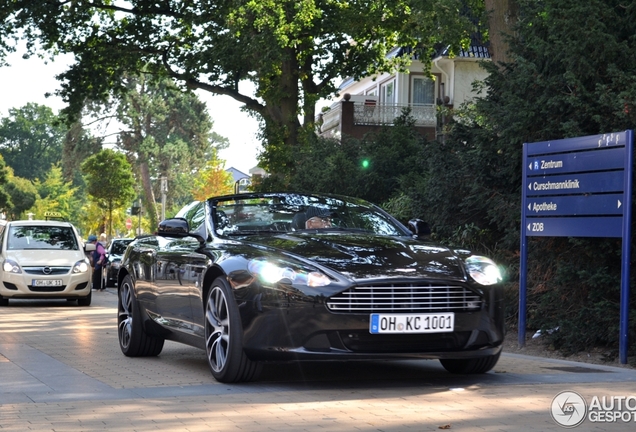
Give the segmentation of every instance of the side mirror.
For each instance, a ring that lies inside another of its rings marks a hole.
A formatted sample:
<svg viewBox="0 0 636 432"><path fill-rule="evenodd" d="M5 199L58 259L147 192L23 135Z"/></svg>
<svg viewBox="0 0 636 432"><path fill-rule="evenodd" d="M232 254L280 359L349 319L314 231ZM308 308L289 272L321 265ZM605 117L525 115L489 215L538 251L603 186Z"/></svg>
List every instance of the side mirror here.
<svg viewBox="0 0 636 432"><path fill-rule="evenodd" d="M205 224L202 224L198 230L194 232L190 232L189 222L184 218L170 218L172 219L167 219L160 222L156 234L157 235L170 238L179 238L194 237L202 244L206 242L205 231ZM203 235L197 232L197 231L203 230Z"/></svg>
<svg viewBox="0 0 636 432"><path fill-rule="evenodd" d="M431 232L430 227L426 222L420 219L411 219L408 223L408 229L412 232L414 237L420 239L426 239L430 236Z"/></svg>
<svg viewBox="0 0 636 432"><path fill-rule="evenodd" d="M182 218L173 218L171 219L167 219L161 222L159 225L157 233L158 235L172 237L184 237L188 235L189 229L188 223L186 219Z"/></svg>

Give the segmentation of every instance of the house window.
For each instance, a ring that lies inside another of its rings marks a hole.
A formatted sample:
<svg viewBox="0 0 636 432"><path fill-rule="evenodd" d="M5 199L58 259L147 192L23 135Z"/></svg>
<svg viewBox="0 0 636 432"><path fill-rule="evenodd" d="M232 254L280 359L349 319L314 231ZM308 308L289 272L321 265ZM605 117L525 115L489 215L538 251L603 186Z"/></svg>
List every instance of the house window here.
<svg viewBox="0 0 636 432"><path fill-rule="evenodd" d="M380 93L381 103L387 105L393 104L396 102L395 97L395 80L392 80L385 83L381 84L380 89Z"/></svg>
<svg viewBox="0 0 636 432"><path fill-rule="evenodd" d="M428 78L424 77L413 77L412 82L412 101L413 105L431 105L435 103L435 90L434 81Z"/></svg>

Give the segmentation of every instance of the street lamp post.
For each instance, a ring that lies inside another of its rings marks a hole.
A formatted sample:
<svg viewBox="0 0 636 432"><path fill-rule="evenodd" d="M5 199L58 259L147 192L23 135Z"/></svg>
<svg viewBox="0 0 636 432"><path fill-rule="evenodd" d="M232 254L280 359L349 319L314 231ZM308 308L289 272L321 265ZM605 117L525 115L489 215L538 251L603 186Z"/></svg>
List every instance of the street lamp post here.
<svg viewBox="0 0 636 432"><path fill-rule="evenodd" d="M162 178L161 176L161 189L162 201L161 220L165 220L165 215L166 199L168 190L167 177L163 176Z"/></svg>

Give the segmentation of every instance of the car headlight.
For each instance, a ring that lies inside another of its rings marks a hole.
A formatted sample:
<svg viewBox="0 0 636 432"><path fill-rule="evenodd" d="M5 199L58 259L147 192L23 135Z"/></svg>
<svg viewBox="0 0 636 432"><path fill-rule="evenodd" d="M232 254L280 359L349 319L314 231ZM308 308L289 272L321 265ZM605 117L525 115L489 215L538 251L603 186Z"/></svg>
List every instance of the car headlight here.
<svg viewBox="0 0 636 432"><path fill-rule="evenodd" d="M481 256L472 255L466 259L466 265L469 275L478 283L482 285L492 285L501 282L503 278L500 270L496 264L491 259Z"/></svg>
<svg viewBox="0 0 636 432"><path fill-rule="evenodd" d="M72 270L73 273L84 273L88 271L90 267L90 263L86 258L85 260L81 260L75 263Z"/></svg>
<svg viewBox="0 0 636 432"><path fill-rule="evenodd" d="M251 274L257 277L263 282L267 284L274 284L286 280L290 283L306 285L312 287L316 287L329 285L331 281L326 275L314 269L309 269L283 262L270 260L263 258L253 259L248 263L248 269Z"/></svg>
<svg viewBox="0 0 636 432"><path fill-rule="evenodd" d="M6 272L10 273L21 274L22 272L20 267L16 261L10 259L6 259L3 264L3 270Z"/></svg>

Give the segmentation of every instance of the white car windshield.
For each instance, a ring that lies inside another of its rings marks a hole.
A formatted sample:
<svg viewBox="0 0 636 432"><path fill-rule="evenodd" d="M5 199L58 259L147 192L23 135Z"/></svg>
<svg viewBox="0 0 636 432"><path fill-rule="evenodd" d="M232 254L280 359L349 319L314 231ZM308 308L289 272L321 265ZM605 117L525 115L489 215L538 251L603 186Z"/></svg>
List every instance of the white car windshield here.
<svg viewBox="0 0 636 432"><path fill-rule="evenodd" d="M53 250L79 250L77 240L71 227L57 226L40 226L34 225L32 226L11 226L8 233L7 245L7 249L12 250L52 249Z"/></svg>

